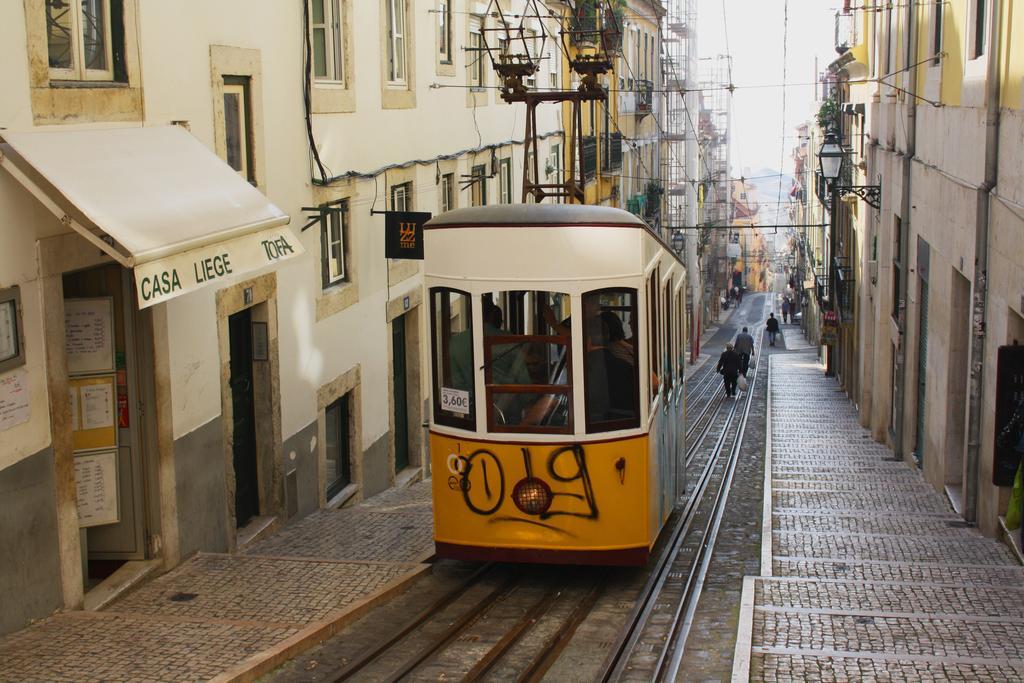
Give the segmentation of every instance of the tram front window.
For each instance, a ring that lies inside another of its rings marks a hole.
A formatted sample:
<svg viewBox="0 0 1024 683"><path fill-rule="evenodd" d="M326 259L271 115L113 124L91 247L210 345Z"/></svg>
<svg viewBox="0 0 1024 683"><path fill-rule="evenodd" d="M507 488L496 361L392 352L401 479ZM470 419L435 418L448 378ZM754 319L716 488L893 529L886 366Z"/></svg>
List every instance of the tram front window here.
<svg viewBox="0 0 1024 683"><path fill-rule="evenodd" d="M587 431L591 433L639 427L639 377L637 364L635 322L637 318L636 301L636 289L604 289L583 294L584 326L584 377Z"/></svg>
<svg viewBox="0 0 1024 683"><path fill-rule="evenodd" d="M570 337L547 322L545 313L561 320L568 318L569 298L566 294L532 291L508 291L485 294L482 299L485 385L487 392L489 430L499 432L537 432L570 433L572 429L572 410Z"/></svg>

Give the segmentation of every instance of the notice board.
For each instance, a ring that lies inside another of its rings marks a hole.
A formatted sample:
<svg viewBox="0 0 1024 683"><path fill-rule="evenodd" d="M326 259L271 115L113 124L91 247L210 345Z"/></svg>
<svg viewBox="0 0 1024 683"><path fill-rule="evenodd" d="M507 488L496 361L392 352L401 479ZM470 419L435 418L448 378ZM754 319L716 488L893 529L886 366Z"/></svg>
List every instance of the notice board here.
<svg viewBox="0 0 1024 683"><path fill-rule="evenodd" d="M89 527L117 523L119 518L117 463L117 450L75 454L75 474L79 527Z"/></svg>
<svg viewBox="0 0 1024 683"><path fill-rule="evenodd" d="M113 300L110 296L97 298L68 299L64 300L65 312L66 353L69 374L74 375L114 372L114 345Z"/></svg>
<svg viewBox="0 0 1024 683"><path fill-rule="evenodd" d="M69 379L69 399L72 417L72 438L74 451L117 448L117 442L115 374Z"/></svg>

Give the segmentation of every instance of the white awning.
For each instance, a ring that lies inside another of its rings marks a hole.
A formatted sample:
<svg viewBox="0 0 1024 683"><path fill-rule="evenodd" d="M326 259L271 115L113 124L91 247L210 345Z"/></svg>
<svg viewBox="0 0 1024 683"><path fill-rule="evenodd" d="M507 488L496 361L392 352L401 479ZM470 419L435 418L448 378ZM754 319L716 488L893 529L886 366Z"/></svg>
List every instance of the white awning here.
<svg viewBox="0 0 1024 683"><path fill-rule="evenodd" d="M0 132L0 164L60 219L125 266L134 268L140 308L156 304L219 280L304 253L300 242L286 226L290 218L216 155L179 125L70 131Z"/></svg>

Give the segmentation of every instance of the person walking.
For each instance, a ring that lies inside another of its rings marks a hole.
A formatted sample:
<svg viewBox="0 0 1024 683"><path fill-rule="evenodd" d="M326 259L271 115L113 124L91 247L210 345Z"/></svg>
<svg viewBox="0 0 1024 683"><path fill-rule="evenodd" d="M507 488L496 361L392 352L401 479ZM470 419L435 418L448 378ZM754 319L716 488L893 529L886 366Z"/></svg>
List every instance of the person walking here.
<svg viewBox="0 0 1024 683"><path fill-rule="evenodd" d="M738 377L741 365L741 360L739 355L733 349L733 344L727 343L724 351L720 356L716 369L723 377L724 387L727 397L731 397L735 396Z"/></svg>
<svg viewBox="0 0 1024 683"><path fill-rule="evenodd" d="M783 323L788 323L790 316L790 304L788 298L784 298L782 305L782 311Z"/></svg>
<svg viewBox="0 0 1024 683"><path fill-rule="evenodd" d="M754 341L753 337L748 332L748 327L743 327L741 332L737 336L734 343L734 351L740 356L741 362L740 373L746 377L750 359L753 353Z"/></svg>
<svg viewBox="0 0 1024 683"><path fill-rule="evenodd" d="M770 346L775 346L775 342L780 328L778 320L774 317L774 313L770 313L770 316L766 324L766 328L769 338Z"/></svg>

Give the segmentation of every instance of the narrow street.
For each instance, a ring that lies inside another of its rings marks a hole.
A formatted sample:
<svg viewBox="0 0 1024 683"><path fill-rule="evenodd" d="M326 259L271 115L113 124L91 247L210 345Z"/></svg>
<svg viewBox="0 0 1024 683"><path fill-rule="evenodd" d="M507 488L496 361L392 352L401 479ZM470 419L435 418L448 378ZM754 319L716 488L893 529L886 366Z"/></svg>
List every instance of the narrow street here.
<svg viewBox="0 0 1024 683"><path fill-rule="evenodd" d="M3 0L0 19L0 683L450 681L585 682L1024 681L1024 49L1024 0L867 1L777 0Z"/></svg>
<svg viewBox="0 0 1024 683"><path fill-rule="evenodd" d="M401 666L413 680L439 680L455 675L503 680L526 669L550 681L659 680L642 653L656 653L675 630L651 631L619 669L599 666L641 602L655 562L645 569L495 566L430 560L430 489L426 483L374 498L355 508L318 513L236 556L201 555L98 612L60 615L0 641L1 681L235 679L261 673L273 681L382 680ZM892 677L904 680L1008 680L1024 675L1024 657L1007 649L1024 631L1024 621L1015 615L1024 572L1003 546L960 524L946 503L856 424L852 407L804 343L798 325L785 325L777 347L762 346L749 375L754 378L749 417L704 577L688 609L677 608L663 589L649 623L671 625L683 615L689 623L678 659L675 680L859 680ZM752 294L710 335L687 383L721 386L711 372L721 346L744 325L760 332L775 295ZM676 577L693 571L705 531L678 547ZM693 483L706 457L696 451L686 477ZM386 652L380 649L385 633L401 637ZM694 515L709 519L709 509L697 505ZM660 659L672 661L676 644Z"/></svg>

